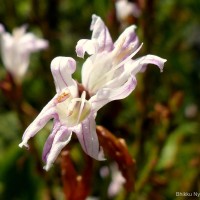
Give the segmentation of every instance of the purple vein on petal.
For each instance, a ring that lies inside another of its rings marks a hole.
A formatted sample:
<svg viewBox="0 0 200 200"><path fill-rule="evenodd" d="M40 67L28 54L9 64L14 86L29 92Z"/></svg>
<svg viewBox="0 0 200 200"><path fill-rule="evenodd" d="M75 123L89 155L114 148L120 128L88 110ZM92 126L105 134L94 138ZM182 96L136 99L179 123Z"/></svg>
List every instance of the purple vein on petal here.
<svg viewBox="0 0 200 200"><path fill-rule="evenodd" d="M66 86L67 87L68 86L62 75L61 68L62 67L59 67L59 73L61 78L63 82ZM58 64L60 65L60 63Z"/></svg>
<svg viewBox="0 0 200 200"><path fill-rule="evenodd" d="M88 151L85 139L85 132L83 126L83 124L81 124L82 131L83 141L85 148L87 154Z"/></svg>

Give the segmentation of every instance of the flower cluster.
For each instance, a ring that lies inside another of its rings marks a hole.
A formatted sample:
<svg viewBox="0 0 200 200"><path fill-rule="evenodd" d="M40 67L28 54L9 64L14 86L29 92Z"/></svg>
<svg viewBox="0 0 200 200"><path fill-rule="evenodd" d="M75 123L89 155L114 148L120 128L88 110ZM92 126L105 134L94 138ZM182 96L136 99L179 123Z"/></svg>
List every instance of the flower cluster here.
<svg viewBox="0 0 200 200"><path fill-rule="evenodd" d="M135 32L135 26L128 27L119 37L116 42L113 42L108 30L101 18L93 14L91 26L92 34L91 39L82 39L78 41L76 48L77 56L84 58L86 52L90 55L85 61L82 67L82 83L85 89L79 97L79 93L77 83L72 76L76 69L76 62L73 58L67 57L55 57L51 63L51 70L54 80L56 88L56 94L44 108L36 118L25 131L22 142L19 146L28 146L27 142L32 137L40 130L41 130L50 119L54 118L53 128L52 132L49 136L44 146L43 155L43 159L46 164L44 169L48 170L54 162L62 149L69 143L73 132L75 133L84 151L90 156L98 160L104 160L103 150L100 146L96 132L96 124L95 119L98 110L111 101L125 98L133 91L137 83L136 78L136 74L145 68L149 64L154 64L158 66L162 72L165 59L153 55L148 55L136 59L132 59L141 48L138 38ZM86 100L86 92L90 97Z"/></svg>

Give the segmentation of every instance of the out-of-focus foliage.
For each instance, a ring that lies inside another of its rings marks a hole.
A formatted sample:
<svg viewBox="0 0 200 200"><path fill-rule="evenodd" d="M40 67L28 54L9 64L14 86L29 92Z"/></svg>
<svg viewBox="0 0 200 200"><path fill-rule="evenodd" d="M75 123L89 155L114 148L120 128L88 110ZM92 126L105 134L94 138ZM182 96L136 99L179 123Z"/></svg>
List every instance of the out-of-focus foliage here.
<svg viewBox="0 0 200 200"><path fill-rule="evenodd" d="M140 18L131 20L137 25L137 32L140 39L144 44L140 55L155 54L168 60L162 74L156 67L150 66L145 72L138 75L138 85L134 92L126 100L113 102L102 109L97 117L98 124L102 125L111 131L115 136L125 139L130 155L136 160L135 181L135 190L127 193L123 188L117 196L110 198L118 200L124 199L161 200L188 199L188 197L176 197L176 192L200 192L200 150L199 146L200 140L200 62L200 0L160 0L144 1L136 0L142 12ZM91 15L95 13L103 18L110 29L114 39L121 33L120 24L116 20L114 8L114 1L110 0L40 0L2 0L0 8L0 21L9 32L15 27L24 24L28 24L28 30L48 40L50 44L47 50L32 55L29 69L22 86L23 94L23 100L21 100L26 116L22 116L15 99L6 97L4 93L0 91L0 199L10 200L63 199L63 195L60 168L60 158L48 173L41 168L41 153L44 142L51 129L51 122L32 140L33 146L29 151L18 148L18 144L27 125L33 120L36 115L55 93L53 81L50 71L50 61L57 56L72 56L78 61L78 70L75 75L79 81L80 77L82 60L75 56L75 46L78 40L84 38L89 38L91 34L89 30ZM107 189L112 177L102 178L100 174L101 166L109 166L113 161L109 159L104 162L95 162L94 171L91 179L90 195L103 199L107 199ZM75 137L70 147L70 153L76 169L81 172L85 165L84 155ZM1 61L0 66L0 78L2 82L6 76L6 72Z"/></svg>

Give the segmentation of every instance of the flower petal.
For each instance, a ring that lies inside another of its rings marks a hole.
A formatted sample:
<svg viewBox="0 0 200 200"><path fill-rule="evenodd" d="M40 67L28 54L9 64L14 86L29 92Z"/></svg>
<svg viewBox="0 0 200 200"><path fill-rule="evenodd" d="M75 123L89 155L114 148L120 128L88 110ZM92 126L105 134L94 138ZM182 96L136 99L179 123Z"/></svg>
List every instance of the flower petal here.
<svg viewBox="0 0 200 200"><path fill-rule="evenodd" d="M77 83L73 80L71 75L73 74L76 69L76 62L73 58L67 57L57 57L53 59L51 63L51 69L54 79L57 93L61 92L67 87L70 91L73 97L76 97L78 93L77 87Z"/></svg>
<svg viewBox="0 0 200 200"><path fill-rule="evenodd" d="M92 15L92 21L90 29L93 31L92 35L92 39L97 39L99 46L99 51L109 51L113 49L113 44L112 39L109 32L107 27L105 25L101 18L96 15Z"/></svg>
<svg viewBox="0 0 200 200"><path fill-rule="evenodd" d="M89 57L87 59L84 63L82 69L82 83L89 93L93 93L91 92L91 88L99 81L100 78L104 83L104 80L107 80L107 78L105 78L105 76L112 67L112 56L110 53L106 53L104 52L102 53L96 54ZM104 78L101 77L104 76Z"/></svg>
<svg viewBox="0 0 200 200"><path fill-rule="evenodd" d="M113 87L107 88L103 88L98 91L97 91L96 95L92 96L90 100L89 101L92 105L92 109L96 112L106 104L114 100L118 100L126 98L131 92L135 89L137 82L135 77L131 75L129 75L129 77L127 81L124 84L117 88L111 88Z"/></svg>
<svg viewBox="0 0 200 200"><path fill-rule="evenodd" d="M131 54L138 49L139 45L139 41L138 36L137 36L135 31L136 27L137 26L133 25L125 29L123 33L122 33L114 44L115 50L116 52L116 48L122 55L125 54L124 55L123 59L127 57ZM127 53L124 53L125 51Z"/></svg>
<svg viewBox="0 0 200 200"><path fill-rule="evenodd" d="M55 114L54 99L52 99L42 110L38 116L36 118L28 127L25 131L22 138L22 142L18 145L21 147L24 146L28 147L28 143L27 145L28 140L32 137L45 126L48 121L55 116Z"/></svg>
<svg viewBox="0 0 200 200"><path fill-rule="evenodd" d="M79 40L76 46L76 50L77 56L83 58L85 54L86 51L89 55L90 55L94 54L98 52L98 42L94 40L82 39L80 40Z"/></svg>
<svg viewBox="0 0 200 200"><path fill-rule="evenodd" d="M157 65L160 69L161 73L163 70L164 64L167 60L154 55L147 55L145 56L144 56L135 60L130 60L126 63L124 67L126 70L134 75L135 75L139 72L141 71L141 72L145 71L146 67L148 64L152 64Z"/></svg>
<svg viewBox="0 0 200 200"><path fill-rule="evenodd" d="M63 126L61 126L54 134L53 141L51 147L49 148L49 152L46 151L48 149L44 150L47 152L45 152L46 156L45 154L46 165L44 167L45 170L48 171L58 156L61 151L69 142L71 140L72 132L65 127ZM46 142L48 142L52 140L52 138L48 138L49 141ZM50 146L50 143L49 144Z"/></svg>
<svg viewBox="0 0 200 200"><path fill-rule="evenodd" d="M81 124L75 127L74 128L73 130L76 134L82 147L86 154L87 154L97 160L104 160L104 156L101 148L100 148L98 139L96 131L96 125L94 117L91 114L89 117L84 120Z"/></svg>
<svg viewBox="0 0 200 200"><path fill-rule="evenodd" d="M77 57L78 56L83 58L86 51L89 55L90 55L104 51L111 51L113 48L113 44L112 39L108 30L101 18L95 15L92 16L92 21L90 29L91 30L93 31L92 35L91 40L83 39L78 41L76 48Z"/></svg>
<svg viewBox="0 0 200 200"><path fill-rule="evenodd" d="M49 153L53 143L55 136L59 129L60 129L61 125L57 120L56 122L54 122L52 133L50 134L46 141L43 149L42 158L45 163L47 162L47 156Z"/></svg>

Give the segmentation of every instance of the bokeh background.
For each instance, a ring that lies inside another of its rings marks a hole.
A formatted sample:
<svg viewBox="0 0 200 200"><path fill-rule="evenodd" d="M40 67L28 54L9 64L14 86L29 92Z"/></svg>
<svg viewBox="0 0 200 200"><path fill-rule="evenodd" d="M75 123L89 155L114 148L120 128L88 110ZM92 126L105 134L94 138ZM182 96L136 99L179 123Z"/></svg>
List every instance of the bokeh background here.
<svg viewBox="0 0 200 200"><path fill-rule="evenodd" d="M194 197L177 197L175 192L200 192L200 115L199 111L200 93L200 0L194 0L137 0L132 2L136 3L141 12L139 17L131 16L125 20L127 25L136 24L138 37L144 44L141 51L135 56L137 57L148 54L153 54L167 59L163 73L160 73L159 69L154 66L149 66L145 72L137 75L138 85L132 94L126 99L108 104L100 111L97 117L97 123L104 126L117 137L125 139L131 156L136 161L135 168L135 190L127 193L124 187L113 197L108 197L107 192L108 186L112 180L111 176L104 178L100 176L100 169L105 166L109 168L113 161L109 158L104 162L95 162L95 169L93 174L90 195L99 199L162 200L198 199ZM42 199L47 200L54 199L59 200L64 198L61 179L59 158L48 173L42 169L41 153L46 137L51 132L52 123L50 122L32 141L34 148L28 151L18 147L23 133L28 124L34 119L36 115L55 94L53 79L50 70L50 61L57 56L67 56L75 58L79 66L74 76L80 82L82 61L75 53L75 45L79 39L90 38L91 34L89 29L92 14L97 14L104 20L109 29L114 41L124 29L122 25L116 17L115 4L114 0L12 0L0 0L0 21L5 27L7 31L12 32L13 28L26 24L28 25L28 31L49 41L49 49L31 55L31 62L27 73L22 85L23 102L26 112L21 113L15 104L15 89L12 98L8 98L3 91L0 91L0 200L35 200ZM78 171L81 169L85 162L82 150L74 137L74 141L70 145L72 159ZM6 78L7 73L1 61L0 63L0 81L3 82Z"/></svg>

